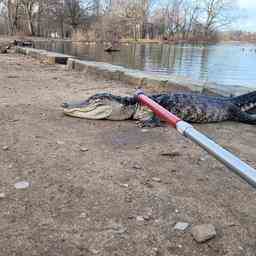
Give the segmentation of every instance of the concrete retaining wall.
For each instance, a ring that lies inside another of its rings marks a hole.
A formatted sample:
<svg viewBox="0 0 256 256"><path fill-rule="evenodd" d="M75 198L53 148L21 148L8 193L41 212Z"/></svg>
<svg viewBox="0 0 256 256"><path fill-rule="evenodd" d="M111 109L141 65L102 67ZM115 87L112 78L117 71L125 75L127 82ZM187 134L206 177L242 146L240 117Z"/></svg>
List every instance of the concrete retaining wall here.
<svg viewBox="0 0 256 256"><path fill-rule="evenodd" d="M90 73L102 78L110 80L114 80L123 81L129 84L133 85L137 87L142 87L159 88L159 87L168 89L170 87L174 88L177 90L186 90L201 91L205 87L204 83L192 81L191 79L174 76L168 76L156 74L149 74L145 72L139 70L135 70L129 69L123 67L101 62L86 61L78 60L73 58L69 58L67 64L68 70L73 70Z"/></svg>
<svg viewBox="0 0 256 256"><path fill-rule="evenodd" d="M30 57L38 59L48 64L62 64L66 65L68 60L71 56L48 51L31 48L20 47L16 47L16 53L18 53L30 56Z"/></svg>
<svg viewBox="0 0 256 256"><path fill-rule="evenodd" d="M252 91L254 89L238 86L226 86L220 85L213 83L206 83L199 81L193 80L187 77L172 75L149 74L149 73L143 71L125 68L123 67L101 62L85 61L80 60L72 58L69 58L67 64L68 70L73 70L90 73L102 78L110 80L116 80L123 81L129 84L133 85L137 87L149 87L157 90L159 88L169 90L171 89L179 91L184 91L188 90L191 91L203 92L207 94L228 96L233 95L238 95Z"/></svg>
<svg viewBox="0 0 256 256"><path fill-rule="evenodd" d="M71 56L32 48L16 47L16 52L33 57L49 64L66 64L68 70L73 70L88 73L107 80L113 80L122 81L137 87L143 87L141 88L149 87L156 90L159 88L169 90L171 89L179 91L189 90L201 92L204 91L209 94L230 96L231 91L233 95L237 95L251 91L253 89L237 86L232 87L230 86L223 86L212 83L205 83L188 78L174 75L170 75L150 74L143 71L130 69L119 66L101 62L88 61L75 59Z"/></svg>

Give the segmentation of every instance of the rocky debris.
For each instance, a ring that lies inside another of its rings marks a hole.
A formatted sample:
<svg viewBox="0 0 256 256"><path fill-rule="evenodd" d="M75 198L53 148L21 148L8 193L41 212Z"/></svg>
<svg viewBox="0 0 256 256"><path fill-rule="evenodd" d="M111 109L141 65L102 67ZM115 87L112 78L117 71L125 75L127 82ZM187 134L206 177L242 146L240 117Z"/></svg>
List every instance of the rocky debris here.
<svg viewBox="0 0 256 256"><path fill-rule="evenodd" d="M56 143L59 145L64 145L66 143L63 141L58 140Z"/></svg>
<svg viewBox="0 0 256 256"><path fill-rule="evenodd" d="M118 184L122 187L127 188L129 187L129 184L123 183Z"/></svg>
<svg viewBox="0 0 256 256"><path fill-rule="evenodd" d="M13 44L10 42L9 43L5 43L0 45L0 53L3 54L7 54L8 52L8 50L10 50Z"/></svg>
<svg viewBox="0 0 256 256"><path fill-rule="evenodd" d="M174 230L184 231L185 230L189 227L190 224L185 222L177 222L175 226L174 225Z"/></svg>
<svg viewBox="0 0 256 256"><path fill-rule="evenodd" d="M98 250L91 248L93 249L89 249L90 252L94 255L100 254L99 253L99 251Z"/></svg>
<svg viewBox="0 0 256 256"><path fill-rule="evenodd" d="M6 146L4 146L1 148L5 151L9 150L9 147L5 145Z"/></svg>
<svg viewBox="0 0 256 256"><path fill-rule="evenodd" d="M128 229L121 224L119 223L111 223L106 229L112 230L114 233L118 234L122 234L126 232L127 230Z"/></svg>
<svg viewBox="0 0 256 256"><path fill-rule="evenodd" d="M89 149L85 147L84 147L80 148L81 153L82 152L86 152L90 150Z"/></svg>
<svg viewBox="0 0 256 256"><path fill-rule="evenodd" d="M152 248L149 254L151 256L155 256L159 255L159 251L158 248L154 247L155 248Z"/></svg>
<svg viewBox="0 0 256 256"><path fill-rule="evenodd" d="M141 184L142 184L149 188L153 188L154 186L151 182L151 180L147 179L146 180L141 182Z"/></svg>
<svg viewBox="0 0 256 256"><path fill-rule="evenodd" d="M137 164L134 164L133 167L133 169L139 170L143 168L139 165Z"/></svg>
<svg viewBox="0 0 256 256"><path fill-rule="evenodd" d="M8 52L9 51L5 48L0 48L0 53L3 54L7 54Z"/></svg>
<svg viewBox="0 0 256 256"><path fill-rule="evenodd" d="M1 192L3 193L0 193L0 199L4 199L6 197L5 193Z"/></svg>
<svg viewBox="0 0 256 256"><path fill-rule="evenodd" d="M16 183L14 184L16 185L14 185L16 189L27 189L30 185L31 184L27 181L21 181Z"/></svg>
<svg viewBox="0 0 256 256"><path fill-rule="evenodd" d="M79 217L83 218L87 217L86 213L82 212L84 213L81 213Z"/></svg>
<svg viewBox="0 0 256 256"><path fill-rule="evenodd" d="M143 215L144 220L149 221L153 218L153 210L152 209L148 209L146 213L146 214Z"/></svg>
<svg viewBox="0 0 256 256"><path fill-rule="evenodd" d="M176 157L181 156L181 153L177 151L172 151L174 152L164 152L159 155L172 158Z"/></svg>
<svg viewBox="0 0 256 256"><path fill-rule="evenodd" d="M19 76L15 75L8 75L7 77L8 79L12 79L19 78Z"/></svg>
<svg viewBox="0 0 256 256"><path fill-rule="evenodd" d="M161 181L161 179L157 177L153 177L152 180L152 181L160 183Z"/></svg>
<svg viewBox="0 0 256 256"><path fill-rule="evenodd" d="M215 227L211 224L205 224L201 225L198 225L193 227L191 231L192 234L194 238L197 242L202 243L211 239L215 237L216 236L216 232Z"/></svg>
<svg viewBox="0 0 256 256"><path fill-rule="evenodd" d="M141 222L145 220L143 216L137 216L136 219L136 221Z"/></svg>

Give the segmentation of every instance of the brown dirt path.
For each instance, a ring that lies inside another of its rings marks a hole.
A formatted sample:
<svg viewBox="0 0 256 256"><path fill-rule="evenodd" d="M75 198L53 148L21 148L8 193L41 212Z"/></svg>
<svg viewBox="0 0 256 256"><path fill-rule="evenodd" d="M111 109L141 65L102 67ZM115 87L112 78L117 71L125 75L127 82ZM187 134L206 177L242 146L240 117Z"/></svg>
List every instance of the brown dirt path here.
<svg viewBox="0 0 256 256"><path fill-rule="evenodd" d="M33 255L66 256L99 255L106 256L207 255L241 255L254 256L256 251L256 191L192 143L179 135L176 131L166 128L151 129L144 133L133 121L116 122L104 121L87 121L63 116L59 105L66 100L81 99L100 91L126 94L133 93L134 89L121 83L98 80L80 73L66 71L63 66L49 66L28 58L14 54L0 55L0 174L0 193L5 193L5 197L0 200L0 255L7 256L11 255L28 256ZM220 124L198 125L198 129L204 132L251 164L256 168L256 146L255 126L228 122ZM184 232L175 231L173 227L178 221L187 222L193 225L205 223L213 223L217 230L217 237L204 244L198 244L193 240L189 229ZM31 185L27 190L15 190L14 183L23 180L29 181ZM174 156L163 156L162 153L174 153ZM85 153L80 148L89 148ZM145 220L139 221L143 215Z"/></svg>

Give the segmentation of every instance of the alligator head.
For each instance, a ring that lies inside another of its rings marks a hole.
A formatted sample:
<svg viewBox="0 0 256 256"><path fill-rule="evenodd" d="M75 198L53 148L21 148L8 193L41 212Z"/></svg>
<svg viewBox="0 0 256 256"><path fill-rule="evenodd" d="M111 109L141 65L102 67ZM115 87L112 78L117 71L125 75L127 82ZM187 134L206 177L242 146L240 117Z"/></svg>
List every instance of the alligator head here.
<svg viewBox="0 0 256 256"><path fill-rule="evenodd" d="M137 107L137 102L135 97L125 97L117 96L107 93L101 93L93 95L86 100L80 102L76 102L64 103L62 105L64 113L65 114L70 116L88 119L97 119L120 120L124 120L132 118L136 111Z"/></svg>

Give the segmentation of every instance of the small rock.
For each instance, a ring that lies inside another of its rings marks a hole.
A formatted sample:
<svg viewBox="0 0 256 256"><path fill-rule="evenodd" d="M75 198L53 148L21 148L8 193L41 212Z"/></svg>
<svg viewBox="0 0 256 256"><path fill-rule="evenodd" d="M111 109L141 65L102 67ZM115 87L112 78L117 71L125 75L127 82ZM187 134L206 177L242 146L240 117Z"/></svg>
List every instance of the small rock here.
<svg viewBox="0 0 256 256"><path fill-rule="evenodd" d="M117 223L111 223L113 224L109 225L108 229L114 230L113 231L117 234L122 234L126 232L127 230L128 229L121 224Z"/></svg>
<svg viewBox="0 0 256 256"><path fill-rule="evenodd" d="M0 199L4 199L6 197L5 193L0 193Z"/></svg>
<svg viewBox="0 0 256 256"><path fill-rule="evenodd" d="M174 152L165 152L161 153L161 156L166 156L172 158L176 157L181 156L181 153L177 151L172 151Z"/></svg>
<svg viewBox="0 0 256 256"><path fill-rule="evenodd" d="M185 230L189 227L189 223L181 222L180 222L176 223L176 225L174 226L174 230L184 231Z"/></svg>
<svg viewBox="0 0 256 256"><path fill-rule="evenodd" d="M84 147L80 148L81 153L82 152L86 152L90 150L89 149Z"/></svg>
<svg viewBox="0 0 256 256"><path fill-rule="evenodd" d="M152 218L150 216L146 215L142 217L144 218L143 219L147 221L148 221Z"/></svg>
<svg viewBox="0 0 256 256"><path fill-rule="evenodd" d="M160 184L161 180L161 179L157 177L153 177L152 180L152 181L159 182Z"/></svg>
<svg viewBox="0 0 256 256"><path fill-rule="evenodd" d="M14 78L18 78L20 76L14 75L9 75L6 77L11 79Z"/></svg>
<svg viewBox="0 0 256 256"><path fill-rule="evenodd" d="M26 181L21 181L16 183L14 184L16 185L14 185L16 189L27 189L30 185L30 183Z"/></svg>
<svg viewBox="0 0 256 256"><path fill-rule="evenodd" d="M86 217L86 213L81 213L80 216L81 218L85 218Z"/></svg>
<svg viewBox="0 0 256 256"><path fill-rule="evenodd" d="M123 187L128 188L129 186L130 185L126 184L121 183L120 186Z"/></svg>
<svg viewBox="0 0 256 256"><path fill-rule="evenodd" d="M150 252L150 256L155 256L159 255L159 251L158 248L154 247L155 248L152 248Z"/></svg>
<svg viewBox="0 0 256 256"><path fill-rule="evenodd" d="M147 181L140 183L142 184L149 188L153 188L154 186L155 185L151 184L149 180L145 180Z"/></svg>
<svg viewBox="0 0 256 256"><path fill-rule="evenodd" d="M136 164L132 166L134 167L133 168L138 170L142 169L142 167Z"/></svg>
<svg viewBox="0 0 256 256"><path fill-rule="evenodd" d="M133 201L133 195L131 194L126 194L125 198L125 202L130 203Z"/></svg>
<svg viewBox="0 0 256 256"><path fill-rule="evenodd" d="M143 216L144 220L149 221L152 219L153 215L152 211L149 212L145 215Z"/></svg>
<svg viewBox="0 0 256 256"><path fill-rule="evenodd" d="M16 119L18 118L10 120L8 121L11 122L16 122L20 121L20 119Z"/></svg>
<svg viewBox="0 0 256 256"><path fill-rule="evenodd" d="M211 224L204 224L202 225L198 225L192 228L191 232L193 236L196 241L202 243L210 239L211 239L216 236L216 232L215 227Z"/></svg>
<svg viewBox="0 0 256 256"><path fill-rule="evenodd" d="M4 146L1 148L5 151L9 150L9 147L8 146Z"/></svg>
<svg viewBox="0 0 256 256"><path fill-rule="evenodd" d="M64 145L66 143L63 141L57 141L57 144L60 145Z"/></svg>
<svg viewBox="0 0 256 256"><path fill-rule="evenodd" d="M94 249L92 249L88 250L94 255L98 254L100 252L98 250Z"/></svg>
<svg viewBox="0 0 256 256"><path fill-rule="evenodd" d="M144 221L144 217L142 216L137 216L136 218L136 222L137 221L139 222Z"/></svg>

